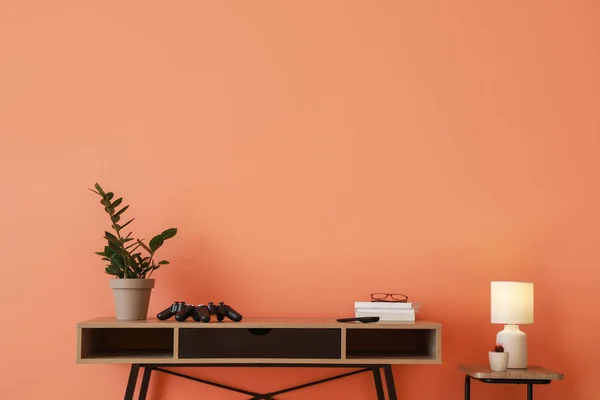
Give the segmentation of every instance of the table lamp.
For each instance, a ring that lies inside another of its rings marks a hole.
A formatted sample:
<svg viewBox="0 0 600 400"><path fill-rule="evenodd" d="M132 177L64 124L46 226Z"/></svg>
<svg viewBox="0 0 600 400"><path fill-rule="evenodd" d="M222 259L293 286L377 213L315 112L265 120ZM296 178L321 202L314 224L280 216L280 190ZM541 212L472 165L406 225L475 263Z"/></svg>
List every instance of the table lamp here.
<svg viewBox="0 0 600 400"><path fill-rule="evenodd" d="M519 324L532 324L534 320L534 292L533 283L529 282L491 281L491 322L495 324L504 324L504 329L497 333L496 343L504 346L505 352L509 352L509 357L508 368L517 369L522 369L527 368L527 338L526 333L520 330Z"/></svg>

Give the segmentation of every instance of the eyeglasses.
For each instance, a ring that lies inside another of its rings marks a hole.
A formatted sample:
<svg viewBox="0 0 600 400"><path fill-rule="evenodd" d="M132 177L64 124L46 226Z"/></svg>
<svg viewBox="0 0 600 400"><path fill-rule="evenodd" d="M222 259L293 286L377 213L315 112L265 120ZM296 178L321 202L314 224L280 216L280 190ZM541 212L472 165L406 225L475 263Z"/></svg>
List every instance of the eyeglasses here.
<svg viewBox="0 0 600 400"><path fill-rule="evenodd" d="M369 296L371 296L371 302L407 302L408 300L408 296L401 294L379 293L373 293Z"/></svg>

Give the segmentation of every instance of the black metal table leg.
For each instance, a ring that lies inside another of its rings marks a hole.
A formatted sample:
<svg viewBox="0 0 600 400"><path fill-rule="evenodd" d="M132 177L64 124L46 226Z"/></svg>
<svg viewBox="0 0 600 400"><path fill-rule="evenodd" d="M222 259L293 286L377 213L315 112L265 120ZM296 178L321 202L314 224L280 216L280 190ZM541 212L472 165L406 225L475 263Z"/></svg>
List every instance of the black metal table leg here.
<svg viewBox="0 0 600 400"><path fill-rule="evenodd" d="M145 366L144 371L138 399L141 400L146 400L147 393L151 376L151 373L153 368L151 367Z"/></svg>
<svg viewBox="0 0 600 400"><path fill-rule="evenodd" d="M226 385L194 377L157 367L158 366L154 365L153 369L159 372L198 382L217 387L228 390L247 395L252 396L253 400L255 397L259 399L265 396L257 393L236 388ZM273 394L268 395L272 398Z"/></svg>
<svg viewBox="0 0 600 400"><path fill-rule="evenodd" d="M251 400L275 400L279 395L304 388L340 379L365 372L371 371L373 374L377 395L377 400L386 400L380 368L384 368L388 396L388 400L397 400L392 368L390 364L383 365L339 364L262 364L258 363L238 364L229 364L217 363L215 364L136 364L132 365L125 400L133 400L134 393L140 366L144 368L144 372L138 399L145 400L148 392L150 379L153 371L159 372L194 381L251 396ZM199 378L161 368L164 366L192 367L209 366L216 367L239 366L241 365L248 367L271 367L275 366L284 367L319 367L342 368L360 368L360 369L345 373L339 374L326 378L263 394L245 390Z"/></svg>
<svg viewBox="0 0 600 400"><path fill-rule="evenodd" d="M397 394L395 389L395 385L393 375L392 369L391 365L387 364L383 366L385 376L388 393L388 396L389 400L397 400Z"/></svg>
<svg viewBox="0 0 600 400"><path fill-rule="evenodd" d="M532 383L528 383L527 386L527 399L529 400L533 400L533 385Z"/></svg>
<svg viewBox="0 0 600 400"><path fill-rule="evenodd" d="M465 378L464 398L464 400L470 400L470 389L471 377L468 375L466 375Z"/></svg>
<svg viewBox="0 0 600 400"><path fill-rule="evenodd" d="M350 372L337 375L331 377L318 380L284 389L264 394L257 394L254 398L249 400L262 399L273 400L276 395L282 394L319 384L321 384L335 380L354 375L372 370L370 366L369 368L364 368Z"/></svg>
<svg viewBox="0 0 600 400"><path fill-rule="evenodd" d="M373 368L373 373L375 384L377 395L377 399L380 400L385 400L385 396L384 394L381 376L380 369L380 367Z"/></svg>
<svg viewBox="0 0 600 400"><path fill-rule="evenodd" d="M538 384L549 384L553 381L546 379L522 379L514 378L510 379L508 378L504 379L500 378L472 378L485 383L496 384L512 384L527 385L527 400L533 400L533 395L534 385ZM472 377L466 374L465 379L465 400L470 400L470 382Z"/></svg>
<svg viewBox="0 0 600 400"><path fill-rule="evenodd" d="M125 393L124 400L133 400L133 396L134 394L137 381L138 374L140 366L137 364L132 364Z"/></svg>

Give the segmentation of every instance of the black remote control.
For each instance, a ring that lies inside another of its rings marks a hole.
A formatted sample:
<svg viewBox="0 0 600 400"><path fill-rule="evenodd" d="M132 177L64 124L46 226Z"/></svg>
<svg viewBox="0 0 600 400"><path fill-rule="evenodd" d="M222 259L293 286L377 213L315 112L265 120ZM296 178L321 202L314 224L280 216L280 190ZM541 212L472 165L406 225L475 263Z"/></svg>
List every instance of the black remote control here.
<svg viewBox="0 0 600 400"><path fill-rule="evenodd" d="M356 322L367 323L378 322L380 319L380 317L356 317L354 318L341 318L336 320L339 322Z"/></svg>

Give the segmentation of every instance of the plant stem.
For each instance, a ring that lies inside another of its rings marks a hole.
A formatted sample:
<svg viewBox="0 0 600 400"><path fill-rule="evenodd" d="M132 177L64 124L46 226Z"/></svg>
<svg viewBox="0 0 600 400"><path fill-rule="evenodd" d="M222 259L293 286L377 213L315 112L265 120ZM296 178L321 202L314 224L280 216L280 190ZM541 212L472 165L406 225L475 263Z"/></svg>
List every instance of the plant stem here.
<svg viewBox="0 0 600 400"><path fill-rule="evenodd" d="M129 265L128 267L127 260L125 247L125 243L123 243L122 238L118 229L115 227L116 223L112 221L112 215L113 213L109 211L109 215L111 219L112 227L115 231L119 240L122 251L124 268L123 279L127 279L127 274L129 270ZM109 210L111 210L110 207Z"/></svg>

